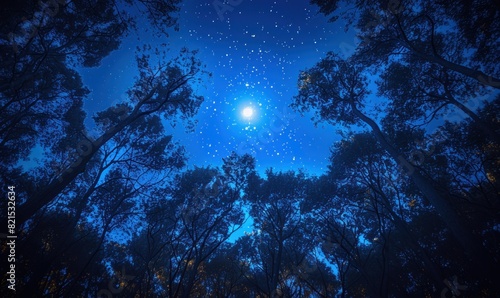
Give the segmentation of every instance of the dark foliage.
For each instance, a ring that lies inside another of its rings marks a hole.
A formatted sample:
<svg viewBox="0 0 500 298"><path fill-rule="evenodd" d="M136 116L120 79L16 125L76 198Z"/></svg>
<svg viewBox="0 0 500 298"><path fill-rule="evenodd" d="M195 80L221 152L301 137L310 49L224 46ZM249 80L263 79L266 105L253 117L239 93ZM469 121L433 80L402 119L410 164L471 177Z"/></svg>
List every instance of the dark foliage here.
<svg viewBox="0 0 500 298"><path fill-rule="evenodd" d="M333 22L342 17L358 31L361 42L352 56L345 58L331 51L322 60L299 74L297 94L290 105L301 114L314 112L313 120L355 129L342 133L342 140L332 145L328 171L317 178L304 171L277 172L271 168L258 175L255 158L233 152L222 160L222 167L187 167L187 152L170 134L167 126L182 122L189 132L196 124L194 118L204 98L194 92L207 73L195 50L182 49L177 58L167 60L165 51L145 45L136 49L138 76L128 90L127 99L90 116L96 128L89 134L83 104L89 92L76 69L95 66L119 46L126 34L139 29L137 16L126 13L134 6L158 35L176 29L181 0L68 1L56 0L42 6L36 1L9 1L0 10L0 188L16 185L16 288L18 297L347 297L497 297L500 289L497 279L500 274L500 99L498 92L499 6L491 1L364 1L310 0ZM31 151L40 149L42 157L30 171L22 166ZM0 288L2 298L11 294L5 269ZM8 244L2 238L2 270L7 267ZM7 222L8 200L0 200L2 224ZM371 106L373 98L381 105Z"/></svg>

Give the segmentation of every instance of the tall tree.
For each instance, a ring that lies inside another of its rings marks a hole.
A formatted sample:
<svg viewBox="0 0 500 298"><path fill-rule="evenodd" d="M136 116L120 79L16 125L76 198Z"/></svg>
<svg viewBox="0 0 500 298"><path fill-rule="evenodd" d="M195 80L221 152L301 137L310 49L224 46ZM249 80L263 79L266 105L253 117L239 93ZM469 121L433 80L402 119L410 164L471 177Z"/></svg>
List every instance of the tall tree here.
<svg viewBox="0 0 500 298"><path fill-rule="evenodd" d="M88 283L97 283L105 269L104 265L99 261L104 257L101 251L94 256L94 262L88 267L87 259L89 252L94 250L99 240L99 235L92 225L87 223L81 223L77 229L68 234L66 226L71 217L65 214L49 212L45 217L37 221L36 225L29 234L23 233L17 239L22 245L17 245L16 260L17 275L23 277L17 279L16 288L16 294L25 297L37 297L45 295L56 296L64 296L68 294L66 291L68 287L81 272L85 272L73 287L73 293L85 294ZM2 284L3 288L2 293L6 293L6 285Z"/></svg>
<svg viewBox="0 0 500 298"><path fill-rule="evenodd" d="M149 56L145 54L138 56L137 60L140 74L134 86L129 90L130 104L125 104L110 108L105 113L108 120L103 126L105 130L97 140L92 140L88 137L77 144L78 158L58 177L19 207L18 222L23 223L44 206L50 202L64 190L77 176L85 171L86 166L93 156L97 154L101 147L122 131L132 127L135 122L145 118L147 119L156 115L161 116L167 120L172 121L177 118L187 119L195 114L203 99L199 96L194 95L189 83L202 71L200 62L194 57L194 53L184 49L179 57L169 62L165 62L158 67L149 64Z"/></svg>
<svg viewBox="0 0 500 298"><path fill-rule="evenodd" d="M438 213L457 239L471 260L476 259L485 266L489 266L484 249L468 227L464 225L446 196L436 188L435 183L410 163L408 159L393 145L374 120L360 111L364 106L367 93L367 80L360 66L351 61L344 60L334 53L330 53L314 67L302 73L299 78L299 93L294 99L293 107L302 112L312 109L315 113L317 121L323 121L334 124L340 123L344 125L365 124L369 125L381 146L388 153L391 158L401 166L406 168L406 172L413 182L434 207Z"/></svg>
<svg viewBox="0 0 500 298"><path fill-rule="evenodd" d="M341 189L352 189L350 195L336 194L343 197L349 197L351 202L359 198L358 206L365 211L364 216L372 219L368 227L378 227L374 232L364 237L380 248L373 252L379 255L381 260L385 260L385 266L380 274L381 279L379 295L391 293L393 289L388 289L387 282L394 279L401 274L412 274L413 278L417 278L417 274L408 270L404 273L398 272L389 264L399 262L398 257L401 253L407 254L420 269L412 268L411 269L422 273L418 278L420 282L420 287L430 292L433 287L439 288L444 286L443 282L444 276L440 268L445 266L434 257L436 253L428 248L438 245L438 241L431 239L429 244L423 244L422 239L427 238L424 233L420 233L412 219L420 214L432 214L432 210L427 206L419 193L414 191L408 181L397 176L397 165L384 152L373 135L368 133L359 133L337 143L332 151L331 164L329 173L337 184L343 185L348 184ZM441 231L445 226L434 224ZM394 234L400 235L395 238Z"/></svg>
<svg viewBox="0 0 500 298"><path fill-rule="evenodd" d="M248 256L255 267L251 281L257 293L270 297L274 295L287 295L293 293L292 297L304 295L305 291L312 291L311 286L301 282L300 275L308 262L314 262L313 245L312 239L306 231L304 223L304 215L301 209L301 205L305 198L307 182L304 173L295 174L291 172L283 173L274 173L271 169L266 172L267 178L263 179L256 175L250 175L245 193L245 199L250 206L250 214L254 220L254 226L258 229L257 233L248 237L253 237L254 243L252 250L248 252Z"/></svg>
<svg viewBox="0 0 500 298"><path fill-rule="evenodd" d="M74 68L97 66L103 58L119 46L125 34L136 29L138 14L125 12L128 5L141 10L153 25L154 31L167 33L167 29L176 24L180 0L130 1L101 1L97 2L56 0L45 2L9 1L0 8L2 31L0 35L0 45L2 58L0 64L0 114L2 119L0 123L0 167L3 173L9 173L2 182L18 185L24 190L19 193L22 203L41 185L49 184L51 179L46 179L37 173L27 173L20 164L33 151L48 155L60 155L60 150L86 140L83 134L85 114L82 109L83 98L90 92L82 83L80 75ZM45 164L37 168L39 173L57 165ZM59 134L62 130L67 134Z"/></svg>
<svg viewBox="0 0 500 298"><path fill-rule="evenodd" d="M240 198L242 188L236 188L232 177L212 168L196 168L176 176L170 187L158 190L155 194L156 199L150 201L143 228L132 240L132 249L131 257L141 273L136 281L137 286L129 290L142 297L158 295L163 292L166 297L181 297L202 296L210 293L212 289L206 287L211 284L206 275L206 267L217 263L217 257L219 249L224 246L223 250L228 249L225 244L231 235L241 227L244 219ZM252 158L248 156L240 156L232 155L227 159L238 160L248 160L252 170ZM225 162L223 167L229 172L237 172L236 166L241 166ZM240 267L232 267L236 270Z"/></svg>
<svg viewBox="0 0 500 298"><path fill-rule="evenodd" d="M487 3L480 1L460 1L460 7L467 6L478 9L482 15L464 20L468 15L459 15L455 5L448 5L443 2L432 2L416 0L412 1L376 1L370 2L359 0L348 1L348 6L356 8L340 14L346 16L350 25L355 25L361 40L356 56L371 65L381 63L390 56L410 55L427 62L438 65L471 78L489 87L500 88L500 69L494 65L498 47L499 7L492 0ZM335 20L339 17L339 0L310 0L311 3L319 6L322 13L326 15L334 15L330 20ZM470 37L470 31L465 24L471 24L475 27L485 27L484 31L476 33L479 37L475 39ZM469 61L470 51L475 61ZM457 45L460 43L469 45L465 47ZM458 22L458 28L451 25ZM490 71L488 75L483 70ZM497 37L490 40L489 37Z"/></svg>
<svg viewBox="0 0 500 298"><path fill-rule="evenodd" d="M476 124L488 137L493 142L500 143L500 135L491 127L496 124L480 118L476 112L467 105L469 101L474 101L475 105L479 105L480 97L486 95L485 90L479 87L476 82L458 75L442 67L430 64L423 64L419 61L414 59L405 59L405 61L392 62L381 75L378 85L378 95L387 97L391 100L384 120L386 125L391 125L395 127L401 127L403 122L411 125L424 126L434 120L439 119L439 115L449 113L454 109L460 110L473 120Z"/></svg>

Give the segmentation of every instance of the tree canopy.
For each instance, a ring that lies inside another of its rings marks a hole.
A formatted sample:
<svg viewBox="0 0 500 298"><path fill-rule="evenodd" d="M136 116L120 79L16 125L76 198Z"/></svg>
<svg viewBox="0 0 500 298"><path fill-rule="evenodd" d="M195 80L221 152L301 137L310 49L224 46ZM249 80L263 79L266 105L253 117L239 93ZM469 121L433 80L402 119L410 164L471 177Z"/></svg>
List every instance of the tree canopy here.
<svg viewBox="0 0 500 298"><path fill-rule="evenodd" d="M7 199L1 200L3 235L15 235L16 296L23 297L435 297L496 297L500 292L499 277L500 233L500 108L498 55L500 24L499 6L491 1L430 2L426 1L364 1L310 0L332 22L342 19L357 32L360 43L348 58L333 50L298 75L296 94L288 103L296 113L311 116L315 124L325 123L328 130L340 129L341 139L331 145L327 171L313 176L306 170L259 169L256 157L235 151L212 165L190 165L188 152L168 129L180 121L188 133L196 128L196 116L204 100L198 89L212 77L196 49L182 49L172 57L168 49L139 44L135 50L137 74L124 99L88 116L83 106L90 93L78 70L97 66L116 49L127 35L147 27L162 37L178 27L181 0L51 1L12 1L0 9L0 185L9 198L16 188L15 223L10 224L12 206ZM0 284L2 298L13 294L7 270ZM33 168L25 169L26 158L36 149L42 156ZM2 240L2 267L9 268L10 246Z"/></svg>

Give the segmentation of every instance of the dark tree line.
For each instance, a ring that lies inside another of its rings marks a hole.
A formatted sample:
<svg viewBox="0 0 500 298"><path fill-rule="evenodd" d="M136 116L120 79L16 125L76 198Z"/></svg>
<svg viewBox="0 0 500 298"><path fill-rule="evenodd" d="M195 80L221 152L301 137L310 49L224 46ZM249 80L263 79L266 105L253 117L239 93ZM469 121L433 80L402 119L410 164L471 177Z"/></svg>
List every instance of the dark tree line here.
<svg viewBox="0 0 500 298"><path fill-rule="evenodd" d="M298 112L314 111L314 121L347 127L340 141L332 145L328 171L317 178L301 171L277 172L270 168L261 176L256 171L254 157L233 153L223 160L222 167L186 168L185 150L169 134L165 122L184 121L189 130L195 125L192 120L203 100L190 86L204 80L207 74L194 52L184 48L176 58L168 58L164 52L146 45L137 48L138 77L128 92L128 99L93 115L95 129L87 132L83 102L89 93L76 68L98 66L101 60L118 47L123 37L146 22L159 35L177 28L176 16L181 1L123 1L33 1L13 2L1 8L0 137L0 189L16 185L16 294L20 297L430 297L495 297L500 291L498 283L500 246L500 147L500 108L498 54L500 12L498 4L481 1L436 2L418 1L350 1L344 10L336 0L311 0L333 21L342 16L358 33L361 42L349 58L332 51L317 64L301 72L291 106ZM24 160L34 150L41 150L42 157L34 168L25 171ZM144 20L126 12L129 4L143 12ZM0 282L2 296L11 294L5 277ZM243 226L251 224L253 231L237 236ZM2 256L10 248L2 241ZM5 199L0 204L7 211Z"/></svg>

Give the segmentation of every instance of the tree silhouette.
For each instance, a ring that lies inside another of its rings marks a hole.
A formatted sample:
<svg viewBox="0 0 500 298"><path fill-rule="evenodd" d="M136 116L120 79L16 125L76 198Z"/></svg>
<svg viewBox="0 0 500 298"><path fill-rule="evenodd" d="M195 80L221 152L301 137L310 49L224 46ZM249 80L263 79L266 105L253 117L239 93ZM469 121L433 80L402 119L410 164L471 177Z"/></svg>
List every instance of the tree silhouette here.
<svg viewBox="0 0 500 298"><path fill-rule="evenodd" d="M0 165L2 172L13 172L6 180L23 187L22 197L26 200L37 187L31 180L40 180L39 185L48 184L45 178L21 175L22 169L18 164L34 149L55 155L60 153L55 149L64 149L68 146L73 147L87 136L81 135L85 114L82 110L82 100L89 92L82 82L76 67L84 67L97 66L103 58L118 47L125 34L135 29L136 19L124 11L124 7L134 4L129 1L102 1L98 3L89 3L85 1L61 1L20 3L15 1L11 1L0 9L1 20L3 30L0 34L1 59L0 112L2 119L0 123L0 153L7 158L2 158ZM159 0L157 1L140 1L135 7L149 12L148 18L153 24L154 30L163 32L176 24L176 14L180 0ZM58 134L58 130L69 134ZM81 153L83 148L75 148Z"/></svg>
<svg viewBox="0 0 500 298"><path fill-rule="evenodd" d="M490 1L427 2L423 1L348 1L345 11L337 0L310 0L333 20L340 17L355 28L362 42L348 59L332 52L299 75L298 89L291 106L301 113L314 112L313 121L348 127L332 145L328 171L318 177L301 170L283 172L269 168L262 174L256 170L259 159L231 152L216 166L199 167L188 162L189 153L174 139L168 126L182 122L188 132L195 128L195 116L203 100L193 89L210 77L195 52L183 48L176 58L148 45L136 47L137 77L123 100L88 117L83 105L90 91L83 84L79 70L96 66L119 46L126 35L148 29L159 38L176 29L181 0L66 1L58 0L45 2L10 2L0 8L0 117L0 186L16 185L16 290L21 297L312 297L403 297L460 296L496 297L500 289L497 282L499 246L500 190L499 134L500 97L491 87L498 88L499 6ZM5 278L0 281L0 294L7 297L9 281ZM8 200L0 200L0 209L11 210ZM36 165L25 160L38 151ZM0 252L10 254L9 245L1 244ZM452 111L458 111L466 116L452 119Z"/></svg>
<svg viewBox="0 0 500 298"><path fill-rule="evenodd" d="M451 113L450 106L460 110L473 120L476 124L488 137L491 141L499 143L500 137L491 127L494 123L486 122L467 106L467 101L474 101L478 102L480 97L485 95L485 90L479 88L478 84L470 79L461 77L443 68L425 64L410 60L408 64L399 62L394 62L390 64L380 78L378 92L379 96L387 96L391 101L384 120L386 125L391 125L395 127L401 127L403 123L409 122L413 125L423 126L438 118L439 114ZM414 123L423 119L424 123Z"/></svg>
<svg viewBox="0 0 500 298"><path fill-rule="evenodd" d="M36 195L29 198L26 203L20 206L18 220L23 223L39 210L54 199L58 195L80 174L84 172L87 164L99 151L102 146L115 137L121 132L134 126L135 122L144 119L159 119L150 117L157 115L169 120L178 117L185 120L195 114L203 99L195 95L189 84L201 70L201 63L194 58L193 53L183 49L180 57L170 62L162 64L157 68L153 68L149 63L148 56L144 54L138 57L138 63L140 74L136 83L129 91L131 103L110 108L98 116L103 132L97 140L92 140L88 137L77 144L78 158L54 180Z"/></svg>
<svg viewBox="0 0 500 298"><path fill-rule="evenodd" d="M317 121L325 121L332 124L341 123L345 125L352 125L358 123L363 123L369 125L381 146L389 155L393 161L406 168L406 172L419 190L435 208L461 245L469 258L477 259L487 267L488 261L483 258L487 253L468 227L463 224L462 220L452 206L448 198L436 187L435 183L424 174L419 168L412 165L406 157L391 143L375 121L361 111L367 94L367 79L363 73L361 67L354 62L344 60L334 53L330 53L312 69L301 73L299 80L299 93L294 99L293 107L302 112L312 109L315 113Z"/></svg>
<svg viewBox="0 0 500 298"><path fill-rule="evenodd" d="M498 38L491 40L487 37L498 37L498 31L494 31L499 25L498 17L486 22L487 16L498 16L499 12L497 4L474 1L470 4L460 3L461 7L468 6L479 9L483 13L481 17L472 17L465 21L467 15L457 14L456 6L439 3L431 3L423 1L375 1L369 3L365 1L349 1L350 6L357 9L339 13L347 19L348 25L354 25L359 32L361 43L355 56L361 61L366 61L369 65L382 63L392 56L410 55L425 62L435 64L475 80L488 87L500 88L499 69L488 65L494 65L494 49L498 47ZM339 0L311 0L310 2L320 7L320 12L326 15L333 15L332 20L338 19ZM477 39L471 38L470 29L464 24L487 27ZM467 61L467 50L473 51L474 62ZM457 30L448 26L452 21L460 24ZM459 42L463 40L468 47L459 46ZM486 74L481 70L486 68L492 73ZM480 46L479 51L474 42L478 42Z"/></svg>

